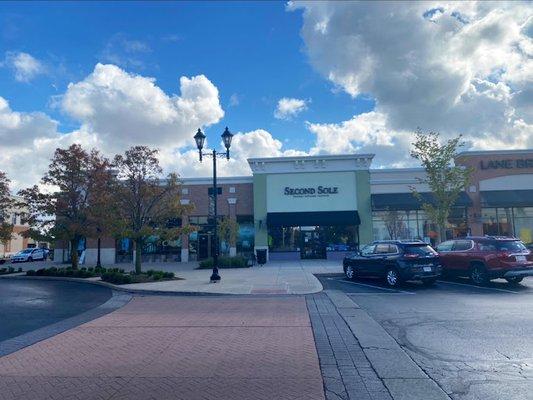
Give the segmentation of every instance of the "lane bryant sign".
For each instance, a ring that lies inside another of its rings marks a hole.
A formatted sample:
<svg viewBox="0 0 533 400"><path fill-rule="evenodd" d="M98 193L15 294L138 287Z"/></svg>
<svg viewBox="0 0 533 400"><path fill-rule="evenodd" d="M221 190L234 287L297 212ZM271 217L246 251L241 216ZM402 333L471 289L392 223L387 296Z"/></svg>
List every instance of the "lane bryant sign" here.
<svg viewBox="0 0 533 400"><path fill-rule="evenodd" d="M480 167L482 170L491 169L515 169L513 168L522 169L533 168L533 159L506 159L504 160L500 160L480 161Z"/></svg>
<svg viewBox="0 0 533 400"><path fill-rule="evenodd" d="M284 195L299 197L306 197L327 196L339 193L338 187L329 187L319 186L316 188L312 187L306 188L298 188L284 187Z"/></svg>

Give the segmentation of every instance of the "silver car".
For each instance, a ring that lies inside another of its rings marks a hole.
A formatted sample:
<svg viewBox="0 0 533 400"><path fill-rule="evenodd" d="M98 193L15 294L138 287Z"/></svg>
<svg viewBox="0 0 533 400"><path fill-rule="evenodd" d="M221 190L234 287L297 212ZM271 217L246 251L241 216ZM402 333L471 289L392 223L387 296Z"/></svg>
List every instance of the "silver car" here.
<svg viewBox="0 0 533 400"><path fill-rule="evenodd" d="M11 257L11 263L20 262L29 262L37 260L46 260L46 254L44 249L40 248L28 248L17 253Z"/></svg>

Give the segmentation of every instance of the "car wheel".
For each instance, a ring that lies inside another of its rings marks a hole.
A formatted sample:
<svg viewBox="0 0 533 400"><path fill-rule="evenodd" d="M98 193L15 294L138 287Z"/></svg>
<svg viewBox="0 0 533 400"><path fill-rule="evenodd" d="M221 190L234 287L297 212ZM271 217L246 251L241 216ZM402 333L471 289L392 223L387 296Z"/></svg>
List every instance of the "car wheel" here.
<svg viewBox="0 0 533 400"><path fill-rule="evenodd" d="M355 277L355 270L353 266L349 265L347 265L345 269L345 275L349 280L353 280Z"/></svg>
<svg viewBox="0 0 533 400"><path fill-rule="evenodd" d="M30 262L34 261L33 260L33 258L32 257L28 257L27 261Z"/></svg>
<svg viewBox="0 0 533 400"><path fill-rule="evenodd" d="M422 279L422 281L423 285L429 287L434 285L436 281L436 279L434 278L429 278L427 279Z"/></svg>
<svg viewBox="0 0 533 400"><path fill-rule="evenodd" d="M385 280L388 286L392 288L394 287L398 287L400 285L401 281L400 276L398 272L395 268L391 268L389 269L388 269L385 275Z"/></svg>
<svg viewBox="0 0 533 400"><path fill-rule="evenodd" d="M473 265L470 272L470 278L475 285L486 285L489 281L487 273L485 267L481 265Z"/></svg>
<svg viewBox="0 0 533 400"><path fill-rule="evenodd" d="M523 279L523 277L513 277L511 278L505 278L509 284L514 285L519 284Z"/></svg>

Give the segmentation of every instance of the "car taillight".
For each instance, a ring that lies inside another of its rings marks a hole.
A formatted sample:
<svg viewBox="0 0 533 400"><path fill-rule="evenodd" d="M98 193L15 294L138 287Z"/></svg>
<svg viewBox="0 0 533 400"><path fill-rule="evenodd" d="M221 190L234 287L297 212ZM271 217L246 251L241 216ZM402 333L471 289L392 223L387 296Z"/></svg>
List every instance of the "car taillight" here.
<svg viewBox="0 0 533 400"><path fill-rule="evenodd" d="M413 254L408 253L404 254L404 257L407 258L417 258L420 256L417 254Z"/></svg>

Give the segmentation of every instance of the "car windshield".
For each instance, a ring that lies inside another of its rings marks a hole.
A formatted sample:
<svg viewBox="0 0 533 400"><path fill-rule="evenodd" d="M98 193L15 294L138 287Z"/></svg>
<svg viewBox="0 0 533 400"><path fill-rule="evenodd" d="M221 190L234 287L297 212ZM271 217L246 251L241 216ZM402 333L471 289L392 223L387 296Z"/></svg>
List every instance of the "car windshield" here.
<svg viewBox="0 0 533 400"><path fill-rule="evenodd" d="M27 254L32 252L34 250L32 249L27 249L20 252L22 254Z"/></svg>
<svg viewBox="0 0 533 400"><path fill-rule="evenodd" d="M404 252L407 254L414 254L424 256L437 254L436 253L429 245L422 244L420 245L409 245L404 247Z"/></svg>
<svg viewBox="0 0 533 400"><path fill-rule="evenodd" d="M526 250L526 248L524 244L520 241L503 241L501 242L496 242L496 249L499 251L513 252L517 251L520 252Z"/></svg>

